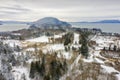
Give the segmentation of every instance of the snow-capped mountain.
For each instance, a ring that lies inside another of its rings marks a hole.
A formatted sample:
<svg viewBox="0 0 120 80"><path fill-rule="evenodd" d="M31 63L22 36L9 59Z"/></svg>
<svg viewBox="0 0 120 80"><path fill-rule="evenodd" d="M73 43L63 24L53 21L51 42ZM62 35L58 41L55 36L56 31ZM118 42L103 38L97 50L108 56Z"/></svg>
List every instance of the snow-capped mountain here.
<svg viewBox="0 0 120 80"><path fill-rule="evenodd" d="M32 27L34 26L45 29L62 29L60 28L64 29L72 27L70 26L72 25L66 22L62 21L61 21L56 18L52 17L46 17L44 18L43 18L34 22L33 23L30 27L30 28L34 28Z"/></svg>

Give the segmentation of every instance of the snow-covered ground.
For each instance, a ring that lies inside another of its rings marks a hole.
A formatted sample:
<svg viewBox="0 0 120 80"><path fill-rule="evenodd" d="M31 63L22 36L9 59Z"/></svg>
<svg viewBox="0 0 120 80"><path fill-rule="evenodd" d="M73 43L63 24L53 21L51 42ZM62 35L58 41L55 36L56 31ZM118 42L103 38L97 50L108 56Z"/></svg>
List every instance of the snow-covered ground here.
<svg viewBox="0 0 120 80"><path fill-rule="evenodd" d="M115 37L103 36L97 36L96 38L92 39L94 42L95 40L98 45L97 47L101 48L102 46L102 48L105 47L109 47L110 44L115 44L117 42L113 40L117 39Z"/></svg>
<svg viewBox="0 0 120 80"><path fill-rule="evenodd" d="M119 43L120 40L116 41L114 40L118 39L116 37L104 36L96 36L91 40L96 41L97 45L97 47L96 45L93 53L91 53L91 55L88 59L84 59L85 62L95 62L100 63L101 67L102 68L104 72L109 73L109 74L113 72L117 72L116 76L118 80L120 80L120 72L113 67L111 66L107 66L105 65L105 61L106 61L108 61L108 59L100 55L101 48L102 50L104 47L108 47L112 44L118 46L119 46ZM106 60L104 61L101 59L99 59L95 57L99 57L104 59ZM118 43L116 43L117 41Z"/></svg>
<svg viewBox="0 0 120 80"><path fill-rule="evenodd" d="M21 42L18 40L3 40L4 45L5 44L7 44L12 47L19 45L17 46L21 46Z"/></svg>
<svg viewBox="0 0 120 80"><path fill-rule="evenodd" d="M107 66L103 65L100 66L102 67L104 72L110 73L114 72L118 73L114 76L116 76L118 80L120 80L120 72L115 69L112 67Z"/></svg>
<svg viewBox="0 0 120 80"><path fill-rule="evenodd" d="M49 42L49 38L53 37L54 38L61 38L63 34L64 35L66 33L63 33L49 37L44 35L37 38L35 38L27 40L25 41L36 42L44 42L48 43Z"/></svg>
<svg viewBox="0 0 120 80"><path fill-rule="evenodd" d="M119 73L120 72L116 70L112 67L107 66L103 65L100 66L103 68L103 71L108 73L117 72Z"/></svg>
<svg viewBox="0 0 120 80"><path fill-rule="evenodd" d="M67 33L60 33L62 34L58 34L51 37L57 38L60 38Z"/></svg>
<svg viewBox="0 0 120 80"><path fill-rule="evenodd" d="M74 37L73 44L79 44L79 34L78 33L74 33Z"/></svg>
<svg viewBox="0 0 120 80"><path fill-rule="evenodd" d="M116 76L118 80L120 80L120 72L113 67L111 66L106 66L105 62L108 61L107 58L104 57L100 55L101 50L105 47L109 47L110 44L116 44L116 41L113 41L117 38L116 37L100 36L96 35L90 40L96 41L97 45L93 47L96 47L94 49L90 48L89 52L89 56L86 60L85 58L82 59L84 62L91 63L93 62L98 63L100 64L101 68L103 71L104 72L107 74L107 73L110 74L113 72L117 72L118 73L114 76ZM63 76L62 76L60 80L66 80L67 75L68 76L72 76L70 75L72 70L76 68L75 65L78 66L79 66L78 60L79 62L80 58L80 54L74 61L71 65L68 70L68 73ZM78 34L74 33L74 39L73 44L74 46L75 42L78 42L79 40L78 36L80 36ZM79 73L79 70L78 71Z"/></svg>
<svg viewBox="0 0 120 80"><path fill-rule="evenodd" d="M50 44L46 46L42 49L44 53L50 52L54 52L60 50L64 50L64 45L62 44Z"/></svg>
<svg viewBox="0 0 120 80"><path fill-rule="evenodd" d="M37 38L27 40L27 41L34 42L49 42L48 37L46 36L42 36Z"/></svg>
<svg viewBox="0 0 120 80"><path fill-rule="evenodd" d="M100 36L96 35L98 36L95 35L92 39L94 41L96 41L97 45L93 46L96 48L94 49L90 48L89 53L90 54L88 58L89 59L81 58L81 55L80 53L75 59L72 64L69 65L69 68L67 73L62 77L61 78L60 80L65 80L65 76L69 76L73 69L76 68L76 71L80 72L79 71L76 67L80 66L79 65L79 60L82 59L83 62L88 63L93 63L91 62L99 63L101 68L104 72L109 74L113 72L117 72L118 74L114 75L119 79L117 80L120 80L120 72L113 67L112 66L108 66L107 64L107 67L105 63L107 60L108 59L100 55L101 49L103 49L105 47L109 47L110 44L117 44L115 40L115 38L111 37ZM65 49L64 44L60 44L60 43L58 44L48 44L42 47L40 47L42 50L44 54L50 53L48 54L50 54L54 52L55 52L59 53L56 55L60 58L64 58L68 60L69 60L73 57L74 53L73 55L72 51L65 51ZM23 67L23 65L19 65L21 66L15 66L13 67L12 65L12 73L14 76L15 80L22 80L24 77L26 80L30 80L29 75L29 68L27 67ZM20 58L24 60L23 58L28 56L30 54L26 53L28 51L33 51L34 53L35 49L34 47L29 47L24 50L25 51L27 51L25 52L13 52L13 56L14 54L15 58L19 58L23 56L21 55L25 56L22 58ZM42 36L37 38L26 40L24 41L35 42L40 42L49 43L49 37L45 36ZM22 42L17 40L3 40L4 44L7 44L12 47L19 45L18 46L22 47ZM71 44L71 46L77 48L77 49L82 46L79 43L79 35L78 33L74 33L74 37L73 44ZM27 59L26 63L30 64L34 59L34 57L29 57L29 59ZM60 34L52 36L52 37L57 38L61 38L65 33L64 34ZM118 39L118 45L120 45L120 41ZM1 65L0 67L1 70ZM0 57L1 59L1 55ZM1 60L0 63L1 64ZM103 60L104 59L106 60Z"/></svg>
<svg viewBox="0 0 120 80"><path fill-rule="evenodd" d="M14 76L15 80L31 80L29 77L29 70L27 68L21 67L13 67L12 72Z"/></svg>

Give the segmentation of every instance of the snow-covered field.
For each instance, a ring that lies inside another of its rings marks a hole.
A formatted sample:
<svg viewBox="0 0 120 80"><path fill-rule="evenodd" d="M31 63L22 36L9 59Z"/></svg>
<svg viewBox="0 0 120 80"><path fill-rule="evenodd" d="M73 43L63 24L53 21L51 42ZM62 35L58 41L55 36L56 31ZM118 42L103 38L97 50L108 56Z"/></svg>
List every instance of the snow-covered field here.
<svg viewBox="0 0 120 80"><path fill-rule="evenodd" d="M62 76L60 80L65 80L68 75L70 76L70 74L75 67L77 72L77 69L76 67L80 66L79 65L79 60L81 60L86 63L90 63L94 62L100 64L101 69L106 73L110 74L110 73L114 72L119 73L115 75L118 79L119 80L120 80L120 71L116 70L114 67L106 65L105 63L108 59L100 55L101 49L103 49L105 47L109 47L110 44L114 44L118 46L120 46L120 40L116 40L116 38L114 37L98 36L94 36L91 40L95 41L97 45L93 46L96 48L94 49L90 48L89 51L89 55L88 59L82 58L80 53L77 57L76 57L72 64L69 65L69 68L67 73L63 76ZM31 42L35 42L35 43L39 42L44 43L48 43L48 44L42 47L42 48L40 47L42 50L44 54L48 54L48 53L50 54L54 52L55 52L59 53L57 55L58 58L64 58L68 60L72 59L72 58L74 55L72 51L65 51L65 47L63 43L55 44L49 44L49 37L45 36L42 36L37 38L26 40L25 39L25 43L26 41ZM24 80L25 77L25 80L32 80L29 78L29 74L30 72L29 67L23 66L21 61L21 65L17 66L12 66L12 74L14 78L14 80ZM16 58L20 61L24 60L23 61L23 62L25 61L26 63L30 65L30 63L37 57L31 56L33 55L26 53L30 51L33 52L35 51L35 48L33 47L29 47L24 50L25 51L27 52L14 52L13 54L15 57ZM12 47L18 46L23 47L22 42L23 44L23 42L16 40L3 40L4 44L7 44ZM74 37L73 44L70 45L73 46L77 48L78 49L81 45L79 43L79 36L81 36L77 33L74 33ZM61 38L65 33L64 34L56 35L54 35L54 38ZM1 61L0 59L0 64L2 64ZM0 70L2 69L0 66ZM24 59L28 58L27 60ZM1 58L1 54L0 56ZM29 55L29 58L28 57ZM106 60L103 60L104 59ZM79 70L78 71L79 73Z"/></svg>
<svg viewBox="0 0 120 80"><path fill-rule="evenodd" d="M49 41L47 36L42 36L40 37L28 40L26 41L35 42L48 42Z"/></svg>

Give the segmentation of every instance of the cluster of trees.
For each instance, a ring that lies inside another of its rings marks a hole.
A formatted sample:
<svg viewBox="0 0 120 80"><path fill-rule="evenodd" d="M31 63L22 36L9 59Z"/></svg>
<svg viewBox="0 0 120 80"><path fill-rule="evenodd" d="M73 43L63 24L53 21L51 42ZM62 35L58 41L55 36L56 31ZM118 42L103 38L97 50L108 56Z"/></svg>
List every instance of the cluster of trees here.
<svg viewBox="0 0 120 80"><path fill-rule="evenodd" d="M40 61L36 61L31 63L30 76L30 78L34 78L35 77L35 73L39 73L40 76L44 76L45 70L45 56L43 56L42 59L41 63Z"/></svg>
<svg viewBox="0 0 120 80"><path fill-rule="evenodd" d="M4 53L5 54L14 52L13 51L12 47L11 47L7 44L3 44L3 42L0 42L0 53Z"/></svg>
<svg viewBox="0 0 120 80"><path fill-rule="evenodd" d="M73 40L74 34L70 32L68 33L63 37L65 38L64 45L67 45L73 42Z"/></svg>
<svg viewBox="0 0 120 80"><path fill-rule="evenodd" d="M6 80L4 76L0 70L0 80Z"/></svg>
<svg viewBox="0 0 120 80"><path fill-rule="evenodd" d="M88 55L88 39L89 33L87 32L81 32L79 43L80 45L81 43L81 48L79 49L82 55L86 57L87 59Z"/></svg>
<svg viewBox="0 0 120 80"><path fill-rule="evenodd" d="M13 55L14 50L16 52L20 52L21 50L20 46L18 45L13 44L15 45L12 47L8 44L4 43L1 41L0 42L0 56L2 56L1 60L2 58L1 62L2 60L5 61L4 60L11 64L13 65L11 66L15 66L21 63L21 61L24 61L24 57L22 56L17 56L16 59L14 53ZM3 63L4 63L5 62L3 62Z"/></svg>
<svg viewBox="0 0 120 80"><path fill-rule="evenodd" d="M42 61L36 61L31 63L30 76L30 78L35 78L36 76L36 72L38 76L39 74L39 78L45 80L59 80L60 77L64 74L65 74L65 73L67 70L67 64L65 59L63 62L55 58L57 56L54 56L54 60L53 58L49 63L49 60L46 64L46 60L47 60L45 55L44 55L41 60Z"/></svg>
<svg viewBox="0 0 120 80"><path fill-rule="evenodd" d="M52 36L55 35L51 32L45 32L45 35L48 36Z"/></svg>
<svg viewBox="0 0 120 80"><path fill-rule="evenodd" d="M66 61L60 62L61 61L54 59L56 60L52 60L50 64L50 70L48 74L44 77L44 80L59 80L60 77L64 74L65 74L65 73L67 70L67 65Z"/></svg>
<svg viewBox="0 0 120 80"><path fill-rule="evenodd" d="M103 50L105 51L109 51L107 50L112 51L118 51L119 50L115 44L112 48L111 46L111 44L108 48L104 47Z"/></svg>
<svg viewBox="0 0 120 80"><path fill-rule="evenodd" d="M69 51L70 50L70 46L69 43L70 45L73 41L74 35L72 32L70 32L65 35L64 36L64 41L65 51Z"/></svg>
<svg viewBox="0 0 120 80"><path fill-rule="evenodd" d="M0 42L0 53L8 54L9 53L13 53L15 51L20 52L21 48L20 50L20 46L14 44L14 47L9 46L9 44L5 44L2 42Z"/></svg>
<svg viewBox="0 0 120 80"><path fill-rule="evenodd" d="M14 65L16 62L16 60L13 54L12 53L14 52L14 48L10 47L9 45L4 43L1 41L0 42L0 80L13 80L13 77L11 73L12 66L13 66L14 66ZM11 67L11 63L12 65ZM6 78L6 76L7 76L7 77Z"/></svg>

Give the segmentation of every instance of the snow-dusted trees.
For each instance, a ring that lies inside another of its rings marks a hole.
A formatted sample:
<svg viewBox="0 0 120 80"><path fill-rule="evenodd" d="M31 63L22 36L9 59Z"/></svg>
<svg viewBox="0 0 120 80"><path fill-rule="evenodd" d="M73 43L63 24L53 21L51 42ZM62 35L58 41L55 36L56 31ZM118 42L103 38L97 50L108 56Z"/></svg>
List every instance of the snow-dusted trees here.
<svg viewBox="0 0 120 80"><path fill-rule="evenodd" d="M7 44L2 43L4 42L0 42L0 80L14 80L13 76L11 72L12 66L11 68L11 63L13 65L15 62L15 58L13 54L12 55L13 50L14 49Z"/></svg>
<svg viewBox="0 0 120 80"><path fill-rule="evenodd" d="M64 74L65 74L65 73L67 70L67 65L66 60L62 62L61 62L58 60L54 59L50 64L50 74L52 78L51 80L59 80L60 77Z"/></svg>
<svg viewBox="0 0 120 80"><path fill-rule="evenodd" d="M56 58L57 57L56 54L54 55L43 55L43 58L42 56L41 61L36 61L31 63L30 76L30 77L34 79L35 78L39 76L39 78L42 78L40 79L38 80L59 80L60 77L64 74L65 74L65 73L67 70L68 69L67 66L66 60L62 60L62 61ZM48 60L49 59L51 60Z"/></svg>
<svg viewBox="0 0 120 80"><path fill-rule="evenodd" d="M4 76L0 70L0 80L6 80Z"/></svg>
<svg viewBox="0 0 120 80"><path fill-rule="evenodd" d="M88 46L86 44L82 44L81 49L80 47L81 54L87 58L88 56Z"/></svg>
<svg viewBox="0 0 120 80"><path fill-rule="evenodd" d="M81 45L80 51L82 55L86 57L87 59L88 55L88 35L90 35L86 32L82 32L80 36L80 41L79 42Z"/></svg>
<svg viewBox="0 0 120 80"><path fill-rule="evenodd" d="M45 56L43 56L42 59L42 61L36 61L31 63L30 76L30 78L34 78L36 75L34 74L39 73L39 76L44 76L45 74Z"/></svg>
<svg viewBox="0 0 120 80"><path fill-rule="evenodd" d="M30 78L34 78L35 77L34 72L35 74L35 68L36 70L35 66L36 68L35 64L36 66L35 62L31 62L31 66L30 73Z"/></svg>
<svg viewBox="0 0 120 80"><path fill-rule="evenodd" d="M118 46L114 45L113 50L116 51L117 51L117 47Z"/></svg>
<svg viewBox="0 0 120 80"><path fill-rule="evenodd" d="M9 54L7 53L12 53L13 52L13 48L11 47L7 44L3 44L3 42L0 42L0 53Z"/></svg>
<svg viewBox="0 0 120 80"><path fill-rule="evenodd" d="M115 45L111 45L113 46L109 45L109 47L103 47L103 51L115 51L113 52L119 51L119 48Z"/></svg>
<svg viewBox="0 0 120 80"><path fill-rule="evenodd" d="M73 42L73 38L74 34L70 32L68 33L63 37L65 38L64 45L67 45Z"/></svg>

